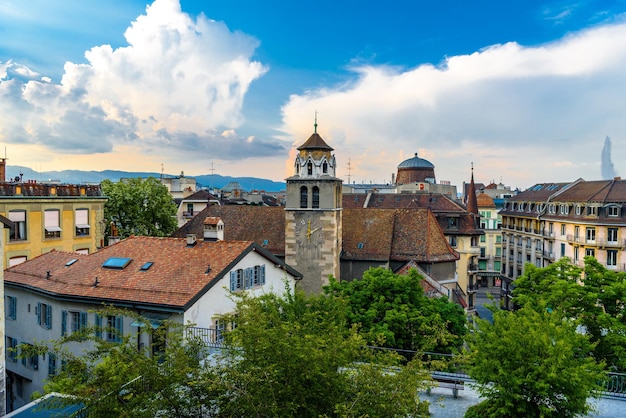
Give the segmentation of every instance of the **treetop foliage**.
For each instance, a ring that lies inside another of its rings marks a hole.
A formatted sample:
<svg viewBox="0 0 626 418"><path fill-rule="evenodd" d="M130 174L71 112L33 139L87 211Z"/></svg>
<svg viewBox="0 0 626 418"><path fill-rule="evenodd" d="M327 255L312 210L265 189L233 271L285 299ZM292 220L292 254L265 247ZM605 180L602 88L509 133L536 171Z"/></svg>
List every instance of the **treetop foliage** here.
<svg viewBox="0 0 626 418"><path fill-rule="evenodd" d="M155 177L149 177L145 179L137 178L129 178L115 183L107 179L103 180L101 184L103 194L108 198L105 205L104 218L107 224L107 235L112 237L116 233L121 238L125 238L131 235L150 236L169 236L177 229L176 213L177 209L166 186L162 184Z"/></svg>

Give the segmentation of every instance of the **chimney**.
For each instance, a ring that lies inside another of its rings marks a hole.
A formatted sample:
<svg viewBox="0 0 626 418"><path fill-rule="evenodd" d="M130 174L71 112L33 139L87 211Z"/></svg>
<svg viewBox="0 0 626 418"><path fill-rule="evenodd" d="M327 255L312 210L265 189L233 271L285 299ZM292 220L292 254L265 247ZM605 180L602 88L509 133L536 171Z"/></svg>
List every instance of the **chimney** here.
<svg viewBox="0 0 626 418"><path fill-rule="evenodd" d="M0 158L0 182L5 182L6 180L6 158Z"/></svg>
<svg viewBox="0 0 626 418"><path fill-rule="evenodd" d="M196 243L196 234L187 234L186 237L187 246L190 247L195 245Z"/></svg>

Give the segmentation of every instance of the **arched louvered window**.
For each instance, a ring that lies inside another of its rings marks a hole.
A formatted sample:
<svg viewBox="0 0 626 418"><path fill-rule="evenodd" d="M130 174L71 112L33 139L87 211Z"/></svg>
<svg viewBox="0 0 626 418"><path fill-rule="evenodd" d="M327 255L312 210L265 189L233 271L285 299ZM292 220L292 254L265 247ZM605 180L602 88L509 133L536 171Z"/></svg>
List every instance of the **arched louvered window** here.
<svg viewBox="0 0 626 418"><path fill-rule="evenodd" d="M312 189L312 208L319 208L319 188L316 186L315 185Z"/></svg>
<svg viewBox="0 0 626 418"><path fill-rule="evenodd" d="M328 164L325 160L322 166L322 170L324 174L327 174L328 172Z"/></svg>
<svg viewBox="0 0 626 418"><path fill-rule="evenodd" d="M309 161L307 165L307 171L309 176L313 175L313 163Z"/></svg>
<svg viewBox="0 0 626 418"><path fill-rule="evenodd" d="M302 186L300 189L300 208L307 208L308 206L308 189L306 186Z"/></svg>

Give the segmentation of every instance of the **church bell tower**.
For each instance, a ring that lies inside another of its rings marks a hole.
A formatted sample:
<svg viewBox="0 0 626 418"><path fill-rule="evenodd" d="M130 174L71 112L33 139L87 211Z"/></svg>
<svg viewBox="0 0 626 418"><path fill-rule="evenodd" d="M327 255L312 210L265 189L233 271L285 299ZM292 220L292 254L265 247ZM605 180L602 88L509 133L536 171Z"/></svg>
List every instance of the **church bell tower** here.
<svg viewBox="0 0 626 418"><path fill-rule="evenodd" d="M285 262L303 274L303 278L299 286L307 293L320 293L322 286L328 284L328 276L332 275L339 280L340 268L340 256L342 245L342 180L335 177L336 163L332 148L327 144L317 132L317 121L314 126L314 133L299 147L294 163L294 175L286 179Z"/></svg>

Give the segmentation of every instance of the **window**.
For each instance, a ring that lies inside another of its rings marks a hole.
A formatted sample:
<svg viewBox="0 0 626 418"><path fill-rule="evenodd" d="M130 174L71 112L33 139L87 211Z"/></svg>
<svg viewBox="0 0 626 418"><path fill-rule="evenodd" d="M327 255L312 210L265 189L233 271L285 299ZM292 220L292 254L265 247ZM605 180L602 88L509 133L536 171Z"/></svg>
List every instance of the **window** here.
<svg viewBox="0 0 626 418"><path fill-rule="evenodd" d="M68 331L72 333L78 332L85 329L87 326L87 312L72 311L68 311L63 310L62 313L62 326L61 335L67 335Z"/></svg>
<svg viewBox="0 0 626 418"><path fill-rule="evenodd" d="M554 232L554 227L553 223L549 223L549 233L551 236Z"/></svg>
<svg viewBox="0 0 626 418"><path fill-rule="evenodd" d="M253 286L264 285L265 283L265 265L258 265L254 267Z"/></svg>
<svg viewBox="0 0 626 418"><path fill-rule="evenodd" d="M577 240L580 236L580 228L579 226L575 226L574 231L574 238Z"/></svg>
<svg viewBox="0 0 626 418"><path fill-rule="evenodd" d="M497 247L496 249L495 247L495 255L496 257L500 257L502 254L502 249L501 247Z"/></svg>
<svg viewBox="0 0 626 418"><path fill-rule="evenodd" d="M22 210L18 210L14 211L10 211L8 214L8 217L14 224L13 228L10 228L9 237L9 241L22 241L27 239L26 216L26 211Z"/></svg>
<svg viewBox="0 0 626 418"><path fill-rule="evenodd" d="M76 209L75 214L75 224L76 236L89 236L90 232L89 217L89 209Z"/></svg>
<svg viewBox="0 0 626 418"><path fill-rule="evenodd" d="M586 241L590 243L594 243L596 238L595 231L596 233L595 228L591 227L587 227L589 228L586 228Z"/></svg>
<svg viewBox="0 0 626 418"><path fill-rule="evenodd" d="M580 205L576 205L575 209L575 213L576 215L580 215L581 213L581 207Z"/></svg>
<svg viewBox="0 0 626 418"><path fill-rule="evenodd" d="M257 266L240 269L230 272L230 290L234 292L239 290L250 289L254 287L265 285L266 276L265 278L265 265L255 265Z"/></svg>
<svg viewBox="0 0 626 418"><path fill-rule="evenodd" d="M494 241L498 244L502 242L502 236L500 235L496 235L496 241Z"/></svg>
<svg viewBox="0 0 626 418"><path fill-rule="evenodd" d="M322 170L324 174L327 174L328 172L328 164L325 160L322 165Z"/></svg>
<svg viewBox="0 0 626 418"><path fill-rule="evenodd" d="M480 247L480 257L486 257L486 248L484 247Z"/></svg>
<svg viewBox="0 0 626 418"><path fill-rule="evenodd" d="M217 343L222 342L223 340L223 336L224 332L226 329L226 321L223 319L216 319L214 323L215 323L215 339Z"/></svg>
<svg viewBox="0 0 626 418"><path fill-rule="evenodd" d="M9 260L9 267L11 267L22 263L26 261L28 257L24 256L17 256L15 257L11 257Z"/></svg>
<svg viewBox="0 0 626 418"><path fill-rule="evenodd" d="M123 316L107 315L104 317L98 314L97 313L95 317L96 321L96 336L100 337L104 337L105 340L111 342L119 342L122 340L123 332ZM104 320L104 326L103 323L103 318Z"/></svg>
<svg viewBox="0 0 626 418"><path fill-rule="evenodd" d="M56 375L57 367L57 358L56 354L52 353L48 353L48 376L52 376Z"/></svg>
<svg viewBox="0 0 626 418"><path fill-rule="evenodd" d="M17 362L17 339L7 336L6 339L6 356L8 360L13 362Z"/></svg>
<svg viewBox="0 0 626 418"><path fill-rule="evenodd" d="M458 228L458 218L453 217L449 217L448 220L448 228Z"/></svg>
<svg viewBox="0 0 626 418"><path fill-rule="evenodd" d="M314 175L313 174L313 163L309 161L307 165L307 174L310 176Z"/></svg>
<svg viewBox="0 0 626 418"><path fill-rule="evenodd" d="M569 213L569 209L568 205L560 205L560 214L565 215L567 215Z"/></svg>
<svg viewBox="0 0 626 418"><path fill-rule="evenodd" d="M561 251L560 252L560 256L563 257L565 256L565 243L561 243L560 247Z"/></svg>
<svg viewBox="0 0 626 418"><path fill-rule="evenodd" d="M494 261L494 270L496 271L500 271L501 269L501 261Z"/></svg>
<svg viewBox="0 0 626 418"><path fill-rule="evenodd" d="M47 329L51 329L52 325L52 306L48 304L44 303L38 302L36 310L37 317L39 325Z"/></svg>
<svg viewBox="0 0 626 418"><path fill-rule="evenodd" d="M17 301L16 297L7 295L6 298L6 314L5 312L6 319L14 320L16 319L17 309Z"/></svg>
<svg viewBox="0 0 626 418"><path fill-rule="evenodd" d="M457 237L455 236L450 236L449 238L450 246L455 247L457 246Z"/></svg>
<svg viewBox="0 0 626 418"><path fill-rule="evenodd" d="M561 224L561 234L563 237L566 233L566 226L565 224Z"/></svg>
<svg viewBox="0 0 626 418"><path fill-rule="evenodd" d="M618 228L608 228L607 233L607 238L608 242L612 243L616 243L618 240Z"/></svg>
<svg viewBox="0 0 626 418"><path fill-rule="evenodd" d="M60 219L59 214L59 210L55 209L45 210L45 238L49 239L54 238L60 238L61 236Z"/></svg>
<svg viewBox="0 0 626 418"><path fill-rule="evenodd" d="M485 260L479 260L478 265L478 269L483 271L486 270L487 267L486 262Z"/></svg>
<svg viewBox="0 0 626 418"><path fill-rule="evenodd" d="M595 257L595 249L589 248L588 247L585 251L585 256Z"/></svg>
<svg viewBox="0 0 626 418"><path fill-rule="evenodd" d="M574 260L575 262L579 261L579 247L574 247Z"/></svg>
<svg viewBox="0 0 626 418"><path fill-rule="evenodd" d="M551 203L549 206L549 213L556 213L556 204Z"/></svg>
<svg viewBox="0 0 626 418"><path fill-rule="evenodd" d="M607 267L616 267L617 265L617 250L607 250Z"/></svg>
<svg viewBox="0 0 626 418"><path fill-rule="evenodd" d="M596 216L597 212L597 208L594 206L587 206L587 216Z"/></svg>
<svg viewBox="0 0 626 418"><path fill-rule="evenodd" d="M34 350L32 344L22 343L22 363L24 366L33 370L38 370L39 357L37 353L33 353Z"/></svg>
<svg viewBox="0 0 626 418"><path fill-rule="evenodd" d="M302 186L300 189L300 208L307 208L308 206L308 189L306 186Z"/></svg>
<svg viewBox="0 0 626 418"><path fill-rule="evenodd" d="M619 216L619 207L615 206L611 206L607 208L607 215L611 217L615 217Z"/></svg>
<svg viewBox="0 0 626 418"><path fill-rule="evenodd" d="M316 186L315 185L312 189L312 208L319 208L319 188Z"/></svg>
<svg viewBox="0 0 626 418"><path fill-rule="evenodd" d="M480 242L484 243L485 241L486 243L486 237L485 235L481 235L480 238Z"/></svg>

